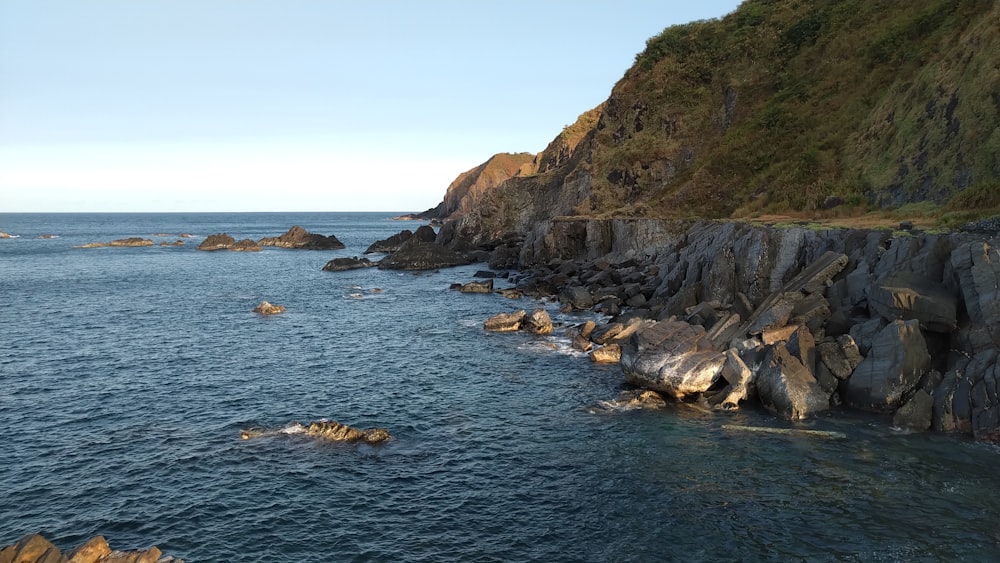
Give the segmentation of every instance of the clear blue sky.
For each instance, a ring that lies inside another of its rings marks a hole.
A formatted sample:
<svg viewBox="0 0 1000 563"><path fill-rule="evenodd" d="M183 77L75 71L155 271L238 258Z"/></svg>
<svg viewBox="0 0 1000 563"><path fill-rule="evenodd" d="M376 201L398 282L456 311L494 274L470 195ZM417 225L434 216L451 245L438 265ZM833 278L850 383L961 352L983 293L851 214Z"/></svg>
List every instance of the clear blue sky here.
<svg viewBox="0 0 1000 563"><path fill-rule="evenodd" d="M174 0L0 0L0 211L420 211L436 205L455 176L499 152L538 152L578 115L605 100L648 39L672 24L722 16L736 9L739 0L496 1Z"/></svg>

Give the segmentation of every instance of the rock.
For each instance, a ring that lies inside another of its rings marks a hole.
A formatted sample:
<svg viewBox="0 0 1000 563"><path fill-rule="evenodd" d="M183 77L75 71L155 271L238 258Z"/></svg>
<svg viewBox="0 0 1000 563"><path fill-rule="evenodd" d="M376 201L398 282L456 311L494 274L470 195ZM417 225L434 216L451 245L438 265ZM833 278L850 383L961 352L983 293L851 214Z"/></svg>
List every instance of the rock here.
<svg viewBox="0 0 1000 563"><path fill-rule="evenodd" d="M943 286L919 274L902 271L891 271L876 282L870 289L868 295L868 303L871 310L889 322L898 319L917 319L926 330L937 332L952 332L957 326L957 296Z"/></svg>
<svg viewBox="0 0 1000 563"><path fill-rule="evenodd" d="M105 557L112 553L109 545L104 536L96 536L84 544L71 551L66 554L71 563L98 563Z"/></svg>
<svg viewBox="0 0 1000 563"><path fill-rule="evenodd" d="M608 401L600 401L599 406L608 410L623 411L642 409L660 409L665 408L667 403L663 396L656 392L651 390L641 390L630 390L622 391L615 399Z"/></svg>
<svg viewBox="0 0 1000 563"><path fill-rule="evenodd" d="M0 231L0 239L6 239L15 238L14 236L6 232Z"/></svg>
<svg viewBox="0 0 1000 563"><path fill-rule="evenodd" d="M379 253L392 253L398 250L400 246L413 236L413 232L409 230L404 230L385 239L374 242L364 251L364 254Z"/></svg>
<svg viewBox="0 0 1000 563"><path fill-rule="evenodd" d="M754 381L761 402L765 408L790 420L797 420L813 416L829 410L829 394L822 389L815 378L798 359L791 355L783 344L778 344L770 348Z"/></svg>
<svg viewBox="0 0 1000 563"><path fill-rule="evenodd" d="M478 294L492 293L493 289L493 279L489 279L482 281L476 281L465 283L460 286L459 291L463 293L480 293Z"/></svg>
<svg viewBox="0 0 1000 563"><path fill-rule="evenodd" d="M182 560L171 557L162 557L162 553L157 547L136 551L112 551L103 536L97 536L75 549L64 554L50 542L40 535L32 534L24 537L16 543L0 549L0 563L151 563L164 562L183 563Z"/></svg>
<svg viewBox="0 0 1000 563"><path fill-rule="evenodd" d="M1000 351L996 349L977 354L971 359L966 370L967 377L972 384L970 393L971 405L971 430L975 440L1000 443L1000 391L1000 366L997 361L1000 357Z"/></svg>
<svg viewBox="0 0 1000 563"><path fill-rule="evenodd" d="M857 348L862 356L867 355L871 348L873 341L885 326L887 322L879 316L860 323L852 325L848 333L856 343Z"/></svg>
<svg viewBox="0 0 1000 563"><path fill-rule="evenodd" d="M786 326L797 303L805 298L799 291L777 293L769 299L756 311L751 319L747 332L751 335L759 335L766 331Z"/></svg>
<svg viewBox="0 0 1000 563"><path fill-rule="evenodd" d="M933 399L927 392L922 389L918 389L907 402L894 413L892 423L894 426L920 432L926 431L931 427L932 421Z"/></svg>
<svg viewBox="0 0 1000 563"><path fill-rule="evenodd" d="M553 323L548 313L543 309L537 309L525 318L524 324L526 329L534 334L541 335L547 335L553 333Z"/></svg>
<svg viewBox="0 0 1000 563"><path fill-rule="evenodd" d="M589 339L596 328L596 323L592 320L588 320L580 327L580 336L586 339Z"/></svg>
<svg viewBox="0 0 1000 563"><path fill-rule="evenodd" d="M262 436L295 435L300 434L311 437L340 442L364 442L370 444L379 444L391 439L391 435L383 428L360 429L333 421L321 420L311 422L308 427L296 422L283 428L274 430L266 430L255 428L241 430L241 439L246 440Z"/></svg>
<svg viewBox="0 0 1000 563"><path fill-rule="evenodd" d="M855 369L863 360L852 338L848 335L842 335L834 341L823 342L816 346L820 361L840 380L846 380L850 378Z"/></svg>
<svg viewBox="0 0 1000 563"><path fill-rule="evenodd" d="M263 249L256 242L250 239L246 239L239 241L235 241L235 239L226 233L209 235L197 248L197 250L211 251L220 250L243 251L260 251Z"/></svg>
<svg viewBox="0 0 1000 563"><path fill-rule="evenodd" d="M254 308L254 312L258 313L262 315L270 315L279 314L285 311L285 306L272 304L267 301L263 301Z"/></svg>
<svg viewBox="0 0 1000 563"><path fill-rule="evenodd" d="M766 329L760 334L761 338L765 345L771 345L780 342L786 341L801 327L794 325L790 325L779 328L772 328Z"/></svg>
<svg viewBox="0 0 1000 563"><path fill-rule="evenodd" d="M798 326L787 340L786 348L792 356L796 357L811 373L815 374L818 362L818 352L816 349L815 340L811 332L805 326Z"/></svg>
<svg viewBox="0 0 1000 563"><path fill-rule="evenodd" d="M916 387L923 375L930 368L930 358L925 341L919 330L919 320L896 320L885 327L875 340L868 356L854 371L847 383L846 400L849 406L873 412L891 412L900 406L905 397Z"/></svg>
<svg viewBox="0 0 1000 563"><path fill-rule="evenodd" d="M502 296L509 299L520 299L523 295L522 290L515 288L506 288L498 290L498 293Z"/></svg>
<svg viewBox="0 0 1000 563"><path fill-rule="evenodd" d="M604 345L610 342L620 334L624 328L624 324L620 322L610 322L595 328L591 332L589 337L595 344Z"/></svg>
<svg viewBox="0 0 1000 563"><path fill-rule="evenodd" d="M437 234L431 226L427 225L422 225L413 233L413 237L419 241L429 243L435 242Z"/></svg>
<svg viewBox="0 0 1000 563"><path fill-rule="evenodd" d="M605 364L612 363L619 363L622 355L622 347L618 344L609 344L598 348L597 348L589 352L589 357L592 362Z"/></svg>
<svg viewBox="0 0 1000 563"><path fill-rule="evenodd" d="M487 319L484 323L484 329L493 332L512 332L520 330L526 316L526 310L520 310L513 313L501 313Z"/></svg>
<svg viewBox="0 0 1000 563"><path fill-rule="evenodd" d="M473 275L474 278L487 279L494 279L500 277L496 272L488 270L477 270Z"/></svg>
<svg viewBox="0 0 1000 563"><path fill-rule="evenodd" d="M679 399L691 394L702 393L710 388L719 378L726 355L713 350L710 342L703 342L706 334L704 328L681 321L668 320L649 325L636 332L627 345L623 346L621 362L627 381L634 385L658 391Z"/></svg>
<svg viewBox="0 0 1000 563"><path fill-rule="evenodd" d="M426 242L415 235L401 245L397 251L381 260L378 267L382 269L405 270L429 270L464 265L470 263L469 259L459 253L432 242Z"/></svg>
<svg viewBox="0 0 1000 563"><path fill-rule="evenodd" d="M571 286L563 289L559 294L558 299L561 304L568 305L575 310L590 310L594 305L594 300L590 292L587 288L580 286Z"/></svg>
<svg viewBox="0 0 1000 563"><path fill-rule="evenodd" d="M268 237L260 239L257 243L261 246L271 246L292 249L317 250L334 250L346 248L344 244L333 235L327 236L310 233L299 226L293 226L285 233L277 237Z"/></svg>
<svg viewBox="0 0 1000 563"><path fill-rule="evenodd" d="M153 246L154 242L149 239L144 239L140 237L129 237L131 238L119 239L104 243L98 242L81 245L80 248L122 247L138 247Z"/></svg>
<svg viewBox="0 0 1000 563"><path fill-rule="evenodd" d="M726 359L722 369L721 374L728 384L723 390L711 399L712 404L718 408L729 410L735 410L739 408L739 404L755 394L753 371L748 367L735 349L732 348L726 351Z"/></svg>
<svg viewBox="0 0 1000 563"><path fill-rule="evenodd" d="M359 258L356 256L348 258L346 257L340 258L336 258L329 261L323 266L322 270L334 272L345 271L374 267L378 265L378 262L374 262L365 257Z"/></svg>
<svg viewBox="0 0 1000 563"><path fill-rule="evenodd" d="M1000 249L989 242L977 242L955 248L951 256L951 264L958 276L961 293L970 317L973 322L989 325L1000 324Z"/></svg>

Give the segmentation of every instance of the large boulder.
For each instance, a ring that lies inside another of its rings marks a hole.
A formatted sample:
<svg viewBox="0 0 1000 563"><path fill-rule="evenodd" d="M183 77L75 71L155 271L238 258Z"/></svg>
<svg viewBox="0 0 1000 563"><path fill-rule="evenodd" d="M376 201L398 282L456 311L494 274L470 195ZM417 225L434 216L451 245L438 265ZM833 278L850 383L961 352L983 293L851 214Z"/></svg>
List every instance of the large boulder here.
<svg viewBox="0 0 1000 563"><path fill-rule="evenodd" d="M919 329L919 321L914 319L909 321L897 320L886 326L874 341L868 356L856 368L847 383L846 402L852 407L874 412L891 412L898 408L919 382L924 373L929 369L931 360L924 338Z"/></svg>
<svg viewBox="0 0 1000 563"><path fill-rule="evenodd" d="M737 410L741 402L747 400L756 393L754 385L754 372L748 367L739 354L736 349L732 348L726 351L726 359L721 374L728 384L722 391L712 398L712 403L719 408L729 410Z"/></svg>
<svg viewBox="0 0 1000 563"><path fill-rule="evenodd" d="M559 302L571 310L588 310L594 306L594 299L590 292L586 287L578 286L568 286L561 291L558 296Z"/></svg>
<svg viewBox="0 0 1000 563"><path fill-rule="evenodd" d="M628 382L637 386L658 391L678 399L693 394L705 392L718 380L727 356L715 350L710 341L705 338L706 333L703 327L676 320L667 320L645 326L634 334L622 351L621 364Z"/></svg>
<svg viewBox="0 0 1000 563"><path fill-rule="evenodd" d="M535 310L526 317L525 322L525 328L534 334L541 335L547 335L552 333L554 329L553 322L546 310L540 308Z"/></svg>
<svg viewBox="0 0 1000 563"><path fill-rule="evenodd" d="M298 225L292 227L285 233L277 237L264 237L257 242L261 246L271 246L292 249L319 250L331 250L344 249L346 246L333 235L327 236L318 234L310 233Z"/></svg>
<svg viewBox="0 0 1000 563"><path fill-rule="evenodd" d="M378 267L382 269L405 270L430 270L463 265L472 263L467 257L459 253L437 244L423 240L415 235L400 246L398 250L380 261Z"/></svg>
<svg viewBox="0 0 1000 563"><path fill-rule="evenodd" d="M766 354L763 363L754 380L759 398L765 408L789 420L797 420L813 416L829 410L830 402L830 394L823 390L812 373L795 357L790 354L782 342L770 347Z"/></svg>
<svg viewBox="0 0 1000 563"><path fill-rule="evenodd" d="M974 439L982 441L1000 442L1000 366L997 361L1000 357L1000 352L994 349L974 356L969 363L966 372L968 379L972 385L970 394L971 402L971 428Z"/></svg>
<svg viewBox="0 0 1000 563"><path fill-rule="evenodd" d="M889 322L898 319L917 319L926 330L936 332L952 332L957 326L957 299L955 294L927 277L912 272L900 271L891 271L876 282L869 290L868 303L871 310Z"/></svg>

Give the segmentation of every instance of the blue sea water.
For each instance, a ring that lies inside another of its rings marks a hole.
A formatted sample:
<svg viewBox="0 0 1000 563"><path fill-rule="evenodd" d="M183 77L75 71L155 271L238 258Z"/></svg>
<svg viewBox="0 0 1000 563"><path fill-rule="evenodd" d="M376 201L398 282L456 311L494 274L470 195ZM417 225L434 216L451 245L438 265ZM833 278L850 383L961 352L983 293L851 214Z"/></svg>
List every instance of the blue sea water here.
<svg viewBox="0 0 1000 563"><path fill-rule="evenodd" d="M959 437L898 432L884 419L839 411L803 426L847 433L845 441L726 431L727 424L790 426L757 409L721 414L686 404L661 411L609 411L598 406L624 388L619 367L597 366L570 350L564 337L484 333L481 322L497 312L543 306L562 324L581 321L544 301L455 293L448 285L469 280L480 265L417 274L369 269L331 274L320 269L332 257L360 255L369 244L417 223L385 220L391 214L0 214L0 230L19 236L0 244L0 546L38 531L64 549L103 534L117 550L158 546L167 554L195 561L919 561L1000 559L1000 450ZM382 446L323 443L288 434L241 441L240 428L275 427L322 418L389 430L394 439ZM325 252L268 248L258 253L195 251L203 237L224 231L238 239L280 235L293 225L341 238L347 249ZM180 247L76 249L76 245L136 236L173 242L181 232L193 235ZM263 299L288 307L282 315L261 318L251 309Z"/></svg>

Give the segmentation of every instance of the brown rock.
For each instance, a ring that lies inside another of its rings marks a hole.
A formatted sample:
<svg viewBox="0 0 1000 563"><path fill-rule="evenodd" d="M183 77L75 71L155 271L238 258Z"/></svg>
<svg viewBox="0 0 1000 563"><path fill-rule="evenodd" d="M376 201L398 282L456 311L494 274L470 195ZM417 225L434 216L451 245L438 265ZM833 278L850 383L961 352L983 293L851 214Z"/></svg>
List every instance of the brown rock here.
<svg viewBox="0 0 1000 563"><path fill-rule="evenodd" d="M488 331L497 332L513 332L519 330L526 317L526 310L520 310L513 313L501 313L487 319L484 323L484 329Z"/></svg>
<svg viewBox="0 0 1000 563"><path fill-rule="evenodd" d="M103 558L112 552L106 540L103 536L97 536L66 554L71 563L99 563Z"/></svg>
<svg viewBox="0 0 1000 563"><path fill-rule="evenodd" d="M525 323L527 329L534 334L543 335L547 335L553 333L553 323L548 313L543 309L536 309L526 318Z"/></svg>
<svg viewBox="0 0 1000 563"><path fill-rule="evenodd" d="M301 227L296 225L291 228L285 233L277 237L268 237L260 239L257 243L261 246L272 246L293 249L318 250L333 250L345 248L345 245L334 236L326 236L318 234L310 233Z"/></svg>
<svg viewBox="0 0 1000 563"><path fill-rule="evenodd" d="M620 345L616 344L609 344L593 350L589 353L590 360L595 363L620 363L622 350Z"/></svg>
<svg viewBox="0 0 1000 563"><path fill-rule="evenodd" d="M262 315L272 315L281 313L285 311L285 306L272 304L266 301L263 301L254 308L254 312L258 313Z"/></svg>

